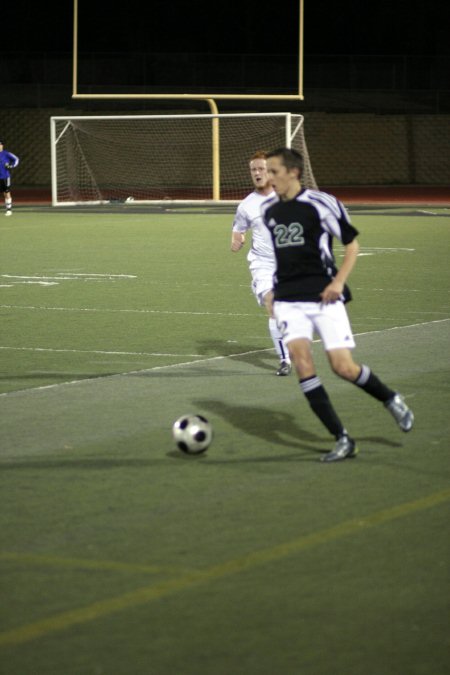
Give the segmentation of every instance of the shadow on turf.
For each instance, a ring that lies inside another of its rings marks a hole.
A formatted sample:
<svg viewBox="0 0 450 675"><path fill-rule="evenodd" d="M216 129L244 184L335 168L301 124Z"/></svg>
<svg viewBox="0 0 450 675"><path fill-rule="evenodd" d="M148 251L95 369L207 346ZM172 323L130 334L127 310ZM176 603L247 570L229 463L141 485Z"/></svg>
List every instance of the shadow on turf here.
<svg viewBox="0 0 450 675"><path fill-rule="evenodd" d="M264 409L244 408L245 413L250 413L253 417L248 427L245 423L235 424L247 433L252 433L267 442L297 450L289 454L270 454L272 449L265 447L261 456L257 457L237 457L238 449L234 456L217 459L213 459L206 453L195 455L186 454L176 449L166 452L158 459L107 457L80 458L76 459L71 458L32 460L26 459L12 461L8 459L0 460L0 467L1 471L14 470L67 470L71 471L75 469L100 471L127 468L143 469L165 464L167 458L191 462L201 461L207 459L209 464L264 463L282 462L317 461L317 456L330 450L330 438L325 439L309 432L294 424L292 416L286 415L290 425L287 432L296 435L296 442L290 442L279 437L280 429L276 427L268 433L261 430L255 433L251 425L264 418L265 423L275 420L279 425L281 421L280 413L271 417L271 412ZM365 441L367 453L373 457L370 446L374 444L394 448L403 447L401 443L391 441L381 437L357 437L361 450L360 458L365 456ZM408 469L415 472L419 471L416 467L412 467L402 464L402 470ZM309 446L308 442L320 442L321 448ZM386 464L386 456L383 456L383 464ZM286 433L286 427L283 425L283 432ZM299 437L303 439L306 443L299 441Z"/></svg>
<svg viewBox="0 0 450 675"><path fill-rule="evenodd" d="M315 452L322 452L322 450L313 449L303 443L322 441L323 439L312 433L305 430L298 426L297 419L294 415L281 411L258 407L241 405L235 406L221 400L207 399L197 399L192 401L193 405L200 409L210 412L217 416L221 417L232 426L267 442L287 447L309 449Z"/></svg>
<svg viewBox="0 0 450 675"><path fill-rule="evenodd" d="M262 463L296 461L317 461L317 456L329 451L334 441L330 436L326 438L306 430L298 424L298 417L282 411L254 406L232 405L221 400L207 399L193 399L192 404L206 415L211 414L222 418L234 428L239 429L247 435L252 435L264 442L261 457L238 457L238 448L233 457L213 459L205 454L189 455L175 449L165 452L165 457L192 462L208 458L208 464ZM166 462L163 456L157 458L119 457L98 457L74 459L70 457L36 460L23 459L18 461L0 460L1 470L34 469L49 470L72 469L103 470L121 468L139 468L152 467ZM357 440L361 450L360 457L365 455L365 448L371 456L374 445L402 448L403 444L384 437L368 436L364 437L358 436ZM268 444L296 450L289 454L273 454ZM321 446L312 448L311 442Z"/></svg>
<svg viewBox="0 0 450 675"><path fill-rule="evenodd" d="M255 345L247 345L236 342L237 353L232 351L226 355L240 361L251 364L262 369L274 372L278 366L278 358L276 357L274 349L263 349L256 351ZM230 345L225 345L223 341L217 340L204 340L196 342L199 352L205 355L219 356L223 355L224 347Z"/></svg>
<svg viewBox="0 0 450 675"><path fill-rule="evenodd" d="M298 423L298 417L287 412L254 406L239 405L235 406L221 400L207 399L194 399L191 404L206 412L222 418L232 426L272 444L293 448L306 449L316 454L329 451L333 442L330 436L326 439L302 428ZM358 443L363 443L382 445L395 448L402 447L402 443L391 440L387 438L370 436L371 437L358 437ZM307 444L313 442L323 444L323 448L313 448Z"/></svg>

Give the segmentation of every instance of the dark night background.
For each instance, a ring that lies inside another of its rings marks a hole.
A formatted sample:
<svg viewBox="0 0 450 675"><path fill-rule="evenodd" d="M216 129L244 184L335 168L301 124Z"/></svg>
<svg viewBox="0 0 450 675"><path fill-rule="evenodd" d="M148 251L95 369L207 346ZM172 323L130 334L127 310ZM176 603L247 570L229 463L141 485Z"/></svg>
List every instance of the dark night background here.
<svg viewBox="0 0 450 675"><path fill-rule="evenodd" d="M79 0L80 16L89 17L88 47L101 51L148 49L152 51L173 47L179 51L191 49L196 43L206 46L209 51L261 51L261 47L270 52L289 50L289 39L292 35L292 16L297 16L296 2L281 2L277 4L266 0L244 0L239 3L214 3L198 0L193 3L182 0L152 0L148 2L133 0L114 6L99 0ZM445 2L434 0L424 3L403 3L388 0L366 3L359 0L341 0L337 2L305 0L305 53L417 54L430 55L450 53ZM69 51L72 45L72 0L37 2L33 0L17 0L9 5L3 32L10 36L10 40L3 40L3 50Z"/></svg>
<svg viewBox="0 0 450 675"><path fill-rule="evenodd" d="M450 51L448 5L447 0L407 3L396 0L304 0L304 44L303 99L275 100L248 99L248 95L297 94L299 0L245 0L217 3L210 0L130 0L114 4L99 0L79 0L78 93L92 96L88 99L72 97L73 0L13 0L4 8L0 57L0 126L11 147L24 159L14 179L27 187L51 184L49 116L54 115L209 113L213 94L240 94L240 100L216 99L219 112L273 112L286 111L307 116L308 147L318 184L336 186L375 185L450 185ZM101 95L153 94L155 98L97 98ZM44 171L39 158L46 157ZM173 94L186 96L174 100Z"/></svg>
<svg viewBox="0 0 450 675"><path fill-rule="evenodd" d="M298 3L294 1L275 3L264 0L243 0L239 3L222 3L155 0L148 2L131 0L113 7L99 0L79 0L79 88L104 86L106 91L119 87L154 87L155 92L209 91L271 93L294 93L297 77L294 54L297 48ZM445 113L449 91L450 51L444 1L408 4L385 0L369 3L353 0L334 2L305 0L304 69L305 102L314 94L328 90L396 90L411 91L439 93L439 102ZM43 92L59 86L68 88L70 100L73 9L71 0L36 2L32 0L18 0L10 4L2 44L3 86L41 84ZM411 95L401 98L404 106L418 97Z"/></svg>

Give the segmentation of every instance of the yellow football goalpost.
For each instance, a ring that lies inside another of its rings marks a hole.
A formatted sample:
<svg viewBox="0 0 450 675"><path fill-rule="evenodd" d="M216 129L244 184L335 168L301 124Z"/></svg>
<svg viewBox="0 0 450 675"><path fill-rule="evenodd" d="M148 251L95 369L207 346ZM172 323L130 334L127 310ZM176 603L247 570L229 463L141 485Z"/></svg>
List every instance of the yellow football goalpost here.
<svg viewBox="0 0 450 675"><path fill-rule="evenodd" d="M241 94L205 93L192 94L136 93L95 93L80 93L78 83L78 58L79 24L78 0L74 0L73 29L73 63L72 86L72 98L79 100L142 100L146 99L161 100L198 100L205 101L209 106L212 116L212 164L213 200L220 200L220 125L219 112L216 100L245 100L300 101L304 99L303 92L303 43L304 21L304 0L293 0L299 3L298 42L298 72L297 91L292 94Z"/></svg>

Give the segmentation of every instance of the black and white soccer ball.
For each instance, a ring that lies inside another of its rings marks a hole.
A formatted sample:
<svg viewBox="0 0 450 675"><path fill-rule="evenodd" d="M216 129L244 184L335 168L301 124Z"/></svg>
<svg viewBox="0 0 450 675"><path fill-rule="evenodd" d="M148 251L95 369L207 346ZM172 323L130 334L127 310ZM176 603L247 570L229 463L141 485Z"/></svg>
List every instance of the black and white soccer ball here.
<svg viewBox="0 0 450 675"><path fill-rule="evenodd" d="M175 442L178 448L186 454L197 455L206 451L212 441L213 433L212 427L208 420L203 416L199 414L186 414L177 419L173 425L172 431Z"/></svg>

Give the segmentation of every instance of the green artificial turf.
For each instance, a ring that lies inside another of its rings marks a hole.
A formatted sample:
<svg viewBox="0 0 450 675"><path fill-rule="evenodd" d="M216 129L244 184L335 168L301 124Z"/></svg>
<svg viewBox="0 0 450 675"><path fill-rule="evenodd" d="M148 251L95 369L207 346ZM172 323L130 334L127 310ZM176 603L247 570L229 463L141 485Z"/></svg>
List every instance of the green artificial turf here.
<svg viewBox="0 0 450 675"><path fill-rule="evenodd" d="M318 461L334 442L311 414L294 377L275 378L276 362L264 315L251 294L245 253L229 252L231 212L144 213L131 209L109 213L19 209L0 226L0 397L1 547L0 671L1 675L441 675L448 673L448 528L450 492L448 454L449 423L448 350L449 338L448 269L449 219L446 210L423 213L413 209L357 210L351 216L360 233L362 253L350 281L355 301L348 306L357 343L355 360L369 364L381 378L403 393L417 416L413 432L404 435L379 403L331 374L320 344L314 344L317 369L338 411L360 447L359 458L328 466ZM211 421L215 433L211 447L200 457L186 457L175 448L171 436L172 421L186 412L201 412Z"/></svg>

